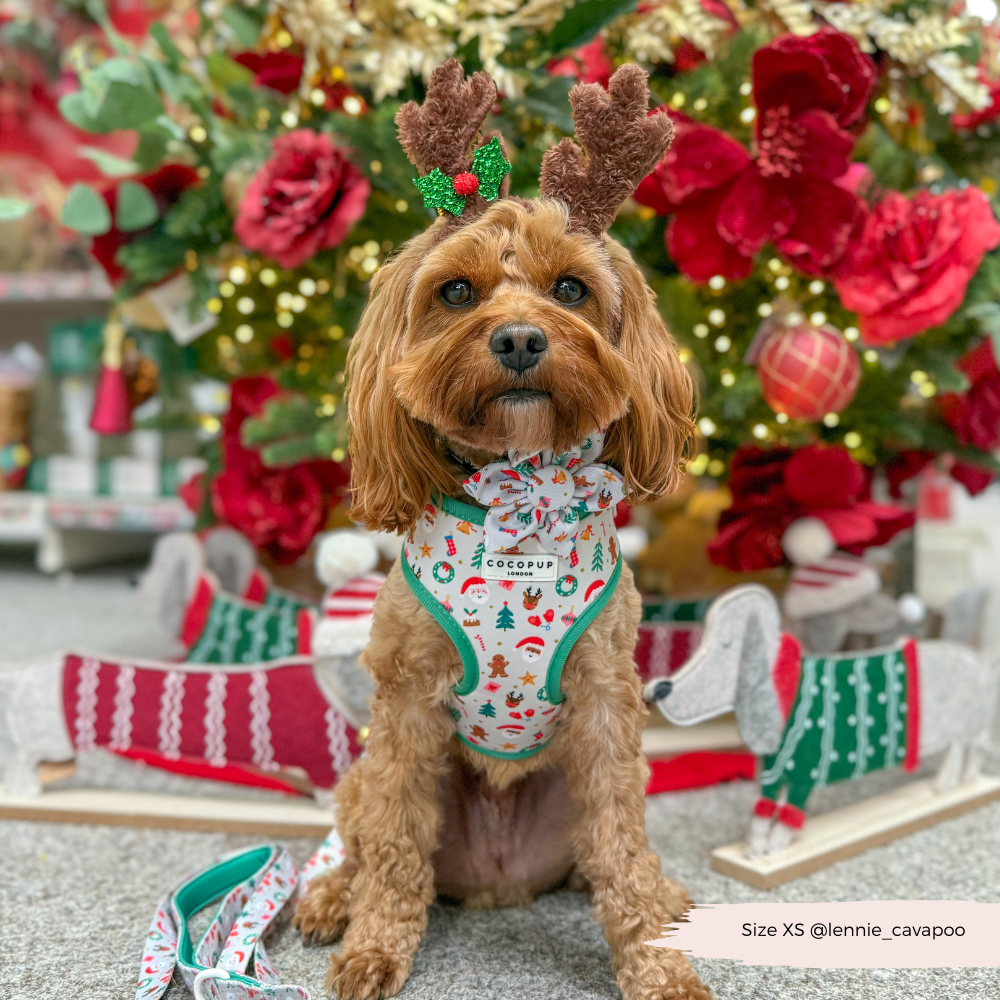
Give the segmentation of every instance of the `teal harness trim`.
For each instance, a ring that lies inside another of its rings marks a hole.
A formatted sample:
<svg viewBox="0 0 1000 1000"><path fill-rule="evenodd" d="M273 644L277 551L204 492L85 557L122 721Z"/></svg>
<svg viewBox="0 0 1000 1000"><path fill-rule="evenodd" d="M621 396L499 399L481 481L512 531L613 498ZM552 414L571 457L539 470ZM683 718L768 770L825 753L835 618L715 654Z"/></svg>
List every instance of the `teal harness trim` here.
<svg viewBox="0 0 1000 1000"><path fill-rule="evenodd" d="M405 556L401 552L400 563L403 575L411 590L423 606L441 626L452 641L459 653L463 664L464 672L463 678L454 688L455 693L464 696L475 690L479 679L479 667L474 648L462 629L415 575Z"/></svg>
<svg viewBox="0 0 1000 1000"><path fill-rule="evenodd" d="M480 526L485 524L486 512L484 508L470 505L450 497L442 496L438 505L447 513L469 522Z"/></svg>
<svg viewBox="0 0 1000 1000"><path fill-rule="evenodd" d="M605 606L615 592L621 573L623 559L619 558L607 584L595 598L594 603L579 616L564 636L550 662L546 680L548 698L551 704L556 705L561 704L566 698L560 688L562 668L569 653L578 638Z"/></svg>

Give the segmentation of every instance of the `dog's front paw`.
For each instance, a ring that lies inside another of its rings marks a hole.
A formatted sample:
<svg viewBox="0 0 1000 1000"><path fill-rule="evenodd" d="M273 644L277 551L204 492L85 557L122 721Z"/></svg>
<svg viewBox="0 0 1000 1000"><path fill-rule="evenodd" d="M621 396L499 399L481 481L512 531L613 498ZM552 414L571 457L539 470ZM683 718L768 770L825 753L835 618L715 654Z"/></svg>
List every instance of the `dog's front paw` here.
<svg viewBox="0 0 1000 1000"><path fill-rule="evenodd" d="M678 922L693 905L693 902L685 889L677 883L664 876L660 876L657 888L657 913L663 914L664 923Z"/></svg>
<svg viewBox="0 0 1000 1000"><path fill-rule="evenodd" d="M368 947L360 950L344 950L340 955L332 954L325 985L329 991L336 990L338 1000L378 1000L394 996L401 990L412 966L412 957L383 951L376 947Z"/></svg>
<svg viewBox="0 0 1000 1000"><path fill-rule="evenodd" d="M341 868L317 876L310 884L306 894L298 903L293 922L307 942L318 944L329 944L340 938L347 927L349 910L351 878Z"/></svg>
<svg viewBox="0 0 1000 1000"><path fill-rule="evenodd" d="M679 951L648 946L619 971L618 983L623 995L623 1000L713 1000L712 993L701 981L684 955Z"/></svg>

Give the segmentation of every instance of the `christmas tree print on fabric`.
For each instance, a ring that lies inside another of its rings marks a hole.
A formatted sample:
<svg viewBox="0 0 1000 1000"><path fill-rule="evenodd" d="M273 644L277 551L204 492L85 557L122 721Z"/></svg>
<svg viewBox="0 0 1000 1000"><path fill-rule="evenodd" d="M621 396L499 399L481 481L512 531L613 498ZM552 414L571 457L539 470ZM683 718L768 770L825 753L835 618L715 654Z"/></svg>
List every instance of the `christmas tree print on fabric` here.
<svg viewBox="0 0 1000 1000"><path fill-rule="evenodd" d="M596 542L593 553L591 564L591 569L596 572L603 569L603 548L601 540Z"/></svg>
<svg viewBox="0 0 1000 1000"><path fill-rule="evenodd" d="M488 718L496 718L496 712L494 707L489 699L479 708L479 714Z"/></svg>
<svg viewBox="0 0 1000 1000"><path fill-rule="evenodd" d="M508 606L508 603L505 601L498 614L496 626L498 629L507 630L513 629L515 625L514 615Z"/></svg>

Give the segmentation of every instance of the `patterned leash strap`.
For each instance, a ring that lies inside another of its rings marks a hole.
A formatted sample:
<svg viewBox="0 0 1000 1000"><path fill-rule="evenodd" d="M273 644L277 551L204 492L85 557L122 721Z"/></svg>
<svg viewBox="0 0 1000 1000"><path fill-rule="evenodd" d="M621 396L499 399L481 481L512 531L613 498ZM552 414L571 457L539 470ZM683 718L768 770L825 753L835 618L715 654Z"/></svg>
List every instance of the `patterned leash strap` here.
<svg viewBox="0 0 1000 1000"><path fill-rule="evenodd" d="M186 876L157 909L148 932L135 1000L156 1000L166 991L176 967L195 1000L309 1000L309 993L301 986L282 984L269 960L262 939L284 905L304 890L312 877L341 863L345 852L335 829L299 874L287 849L276 845L264 845L227 856L209 868ZM188 923L192 916L219 900L214 916L197 945L192 944Z"/></svg>

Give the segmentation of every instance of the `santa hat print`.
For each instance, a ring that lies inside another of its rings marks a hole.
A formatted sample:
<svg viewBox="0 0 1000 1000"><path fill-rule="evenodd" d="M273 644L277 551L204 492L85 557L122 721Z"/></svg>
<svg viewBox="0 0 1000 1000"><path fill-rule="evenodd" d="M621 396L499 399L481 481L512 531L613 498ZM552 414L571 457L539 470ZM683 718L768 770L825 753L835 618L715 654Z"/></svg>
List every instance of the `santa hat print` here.
<svg viewBox="0 0 1000 1000"><path fill-rule="evenodd" d="M477 576L473 576L466 579L463 583L461 589L461 595L466 596L475 603L482 604L489 600L489 589L487 583L482 577Z"/></svg>
<svg viewBox="0 0 1000 1000"><path fill-rule="evenodd" d="M585 603L588 602L593 595L595 593L605 586L605 580L599 579L592 582L587 589L585 593Z"/></svg>
<svg viewBox="0 0 1000 1000"><path fill-rule="evenodd" d="M319 617L312 637L311 652L318 656L349 656L360 652L367 644L370 634L375 600L379 590L385 581L385 576L379 573L370 573L348 581L340 587L328 590L324 596Z"/></svg>
<svg viewBox="0 0 1000 1000"><path fill-rule="evenodd" d="M515 648L520 649L522 653L522 657L527 663L536 660L541 656L544 649L545 643L542 638L535 636L531 636L523 639L517 643Z"/></svg>

